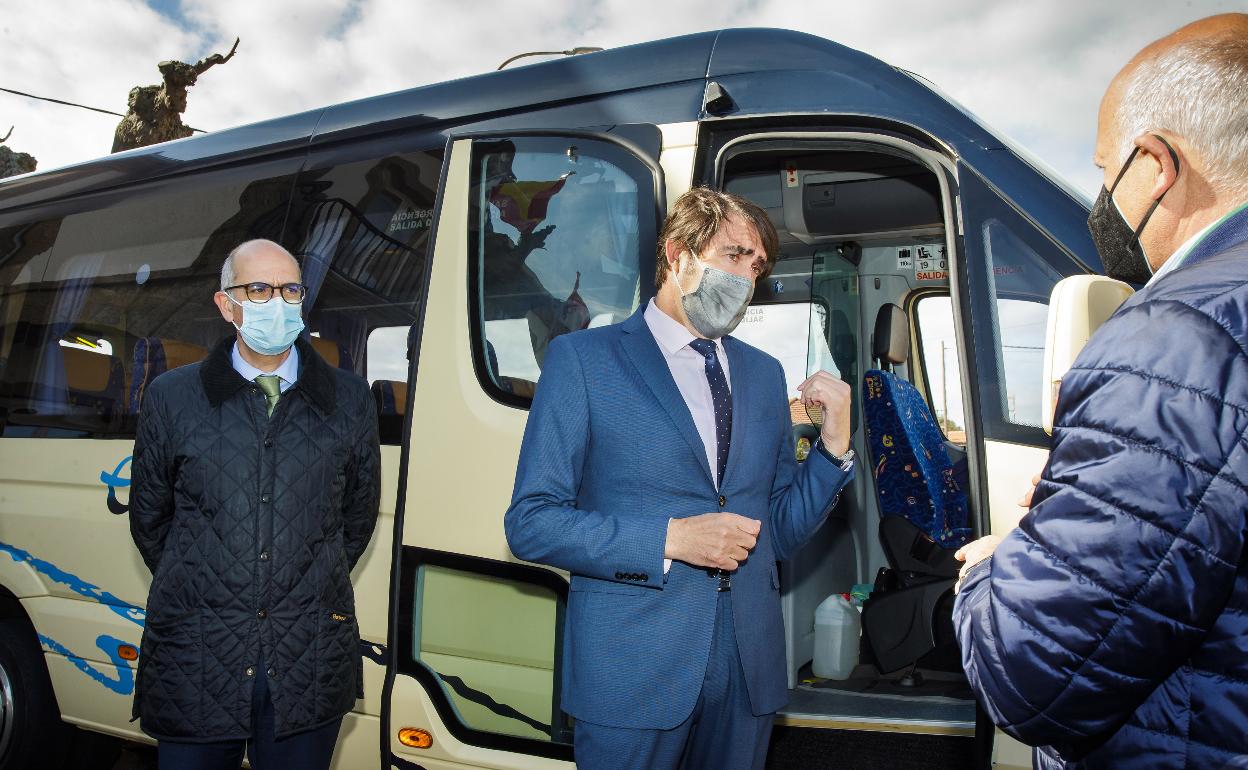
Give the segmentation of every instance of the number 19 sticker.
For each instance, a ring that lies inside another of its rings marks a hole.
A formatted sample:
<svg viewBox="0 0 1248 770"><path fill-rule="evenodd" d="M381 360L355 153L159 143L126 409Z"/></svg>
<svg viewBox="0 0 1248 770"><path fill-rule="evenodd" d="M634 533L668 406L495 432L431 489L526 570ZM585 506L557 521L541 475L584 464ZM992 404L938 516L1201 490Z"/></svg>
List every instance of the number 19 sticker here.
<svg viewBox="0 0 1248 770"><path fill-rule="evenodd" d="M915 250L914 267L916 280L927 281L948 280L948 263L944 247L939 247L925 246L918 246Z"/></svg>

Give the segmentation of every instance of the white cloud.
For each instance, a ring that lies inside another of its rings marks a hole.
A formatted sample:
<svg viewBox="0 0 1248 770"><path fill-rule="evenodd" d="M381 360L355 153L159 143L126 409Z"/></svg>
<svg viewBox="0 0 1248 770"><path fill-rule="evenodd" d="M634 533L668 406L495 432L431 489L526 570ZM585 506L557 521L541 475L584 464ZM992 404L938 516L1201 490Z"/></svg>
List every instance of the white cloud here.
<svg viewBox="0 0 1248 770"><path fill-rule="evenodd" d="M100 0L73 4L41 3L9 4L0 23L0 87L71 101L125 113L128 95L132 86L158 81L157 61L186 55L194 49L194 38L137 0ZM118 118L0 93L0 132L12 124L16 128L8 144L13 150L33 153L43 169L108 153Z"/></svg>
<svg viewBox="0 0 1248 770"><path fill-rule="evenodd" d="M940 3L902 0L884 3L825 3L803 20L801 29L835 40L927 77L998 131L1025 146L1091 195L1100 187L1100 175L1091 162L1097 109L1102 93L1115 73L1143 46L1190 21L1217 13L1243 9L1242 3L1225 0L1194 0L1184 3L1156 3L1144 14L1140 3L1124 1L1046 0L1029 3L991 3L980 0L946 0ZM775 0L758 12L765 18L777 18L785 3Z"/></svg>
<svg viewBox="0 0 1248 770"><path fill-rule="evenodd" d="M235 36L243 38L236 59L205 74L190 95L187 124L216 129L494 69L505 57L526 50L560 50L577 45L615 46L729 26L769 26L795 29L830 38L926 76L1000 132L1021 143L1091 194L1101 183L1090 161L1097 103L1111 76L1144 44L1195 18L1243 8L1239 0L1191 0L1185 3L1158 3L1145 14L1136 1L1047 0L1025 4L972 0L808 3L795 0L718 1L612 0L592 4L558 0L542 3L385 0L338 0L310 3L299 0L182 0L179 7L185 27L136 0L75 0L71 2L13 4L0 23L0 86L123 111L130 87L158 82L157 62L170 57L190 62L214 52L226 52ZM108 151L117 118L0 94L0 131L16 124L12 149L34 153L43 169L87 159Z"/></svg>

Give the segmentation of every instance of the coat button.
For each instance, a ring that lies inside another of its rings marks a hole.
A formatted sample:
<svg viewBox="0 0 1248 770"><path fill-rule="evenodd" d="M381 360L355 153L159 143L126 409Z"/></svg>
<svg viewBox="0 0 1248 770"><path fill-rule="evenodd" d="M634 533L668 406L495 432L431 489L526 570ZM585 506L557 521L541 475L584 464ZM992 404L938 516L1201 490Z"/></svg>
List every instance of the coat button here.
<svg viewBox="0 0 1248 770"><path fill-rule="evenodd" d="M625 579L625 574L621 572L617 571L615 574L615 579L617 580L621 580Z"/></svg>
<svg viewBox="0 0 1248 770"><path fill-rule="evenodd" d="M276 679L279 675L277 671L274 667L269 666L266 671L267 676L271 679Z"/></svg>
<svg viewBox="0 0 1248 770"><path fill-rule="evenodd" d="M270 554L268 550L264 550L260 552L258 559L262 561L268 561L270 558Z"/></svg>
<svg viewBox="0 0 1248 770"><path fill-rule="evenodd" d="M721 508L726 506L727 500L725 496L721 495L718 498L718 504Z"/></svg>
<svg viewBox="0 0 1248 770"><path fill-rule="evenodd" d="M257 611L257 617L260 619L265 619L267 616L267 611L262 608Z"/></svg>
<svg viewBox="0 0 1248 770"><path fill-rule="evenodd" d="M253 677L256 671L254 666L248 666L245 670L245 675L248 677Z"/></svg>
<svg viewBox="0 0 1248 770"><path fill-rule="evenodd" d="M266 438L263 443L265 448L271 448L273 445L273 440L270 438Z"/></svg>
<svg viewBox="0 0 1248 770"><path fill-rule="evenodd" d="M648 582L648 574L646 573L642 573L639 577L642 582Z"/></svg>
<svg viewBox="0 0 1248 770"><path fill-rule="evenodd" d="M269 493L265 493L260 496L260 502L268 504L272 499L272 495Z"/></svg>

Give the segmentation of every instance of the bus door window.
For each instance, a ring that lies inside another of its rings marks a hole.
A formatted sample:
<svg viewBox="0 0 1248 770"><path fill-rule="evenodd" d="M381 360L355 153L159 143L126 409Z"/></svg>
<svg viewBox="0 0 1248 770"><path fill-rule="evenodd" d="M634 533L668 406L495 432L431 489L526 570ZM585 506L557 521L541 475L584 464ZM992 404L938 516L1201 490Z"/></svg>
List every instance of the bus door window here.
<svg viewBox="0 0 1248 770"><path fill-rule="evenodd" d="M922 383L930 408L946 440L963 448L966 444L966 421L963 403L962 385L952 305L949 294L921 294L912 305L922 370Z"/></svg>
<svg viewBox="0 0 1248 770"><path fill-rule="evenodd" d="M446 554L409 547L404 549L399 619L400 671L418 678L432 695L443 722L459 740L479 746L569 758L573 723L560 709L560 654L568 584L552 572L534 567Z"/></svg>
<svg viewBox="0 0 1248 770"><path fill-rule="evenodd" d="M284 241L299 261L309 290L303 309L314 346L329 364L364 376L370 383L377 406L381 443L400 445L408 385L409 337L417 319L437 186L441 169L442 149L396 153L380 159L351 157L352 152L368 154L376 151L372 147L334 151L313 161L299 177Z"/></svg>
<svg viewBox="0 0 1248 770"><path fill-rule="evenodd" d="M474 142L469 212L469 242L478 375L486 391L502 402L523 407L531 399L551 340L569 332L623 321L637 306L641 297L639 253L649 259L654 235L648 214L654 208L651 170L629 153L610 143L595 140L535 137Z"/></svg>
<svg viewBox="0 0 1248 770"><path fill-rule="evenodd" d="M1042 429L1041 386L1047 307L1052 288L1061 278L1086 271L1072 256L990 188L973 170L961 167L960 178L971 305L970 318L974 328L975 362L984 430L986 438L1048 448L1048 438Z"/></svg>

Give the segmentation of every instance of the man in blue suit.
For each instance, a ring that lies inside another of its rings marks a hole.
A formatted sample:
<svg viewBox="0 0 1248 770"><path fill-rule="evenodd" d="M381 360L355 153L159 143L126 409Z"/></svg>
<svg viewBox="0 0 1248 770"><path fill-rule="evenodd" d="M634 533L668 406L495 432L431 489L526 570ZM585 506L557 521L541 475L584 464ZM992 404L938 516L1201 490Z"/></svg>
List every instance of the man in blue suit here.
<svg viewBox="0 0 1248 770"><path fill-rule="evenodd" d="M658 240L656 298L621 324L561 336L551 343L528 421L512 501L504 522L514 555L572 573L564 645L562 706L575 720L575 757L581 769L760 768L764 762L774 714L787 700L777 561L788 558L821 525L854 470L850 439L850 386L822 371L800 385L803 401L824 412L821 438L803 465L796 463L784 373L777 360L727 335L743 318L757 279L771 272L779 242L765 211L738 197L699 187L678 198Z"/></svg>

